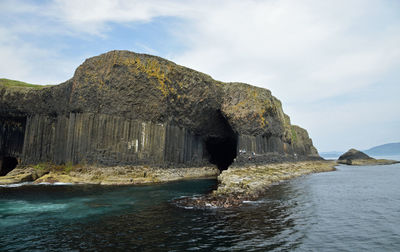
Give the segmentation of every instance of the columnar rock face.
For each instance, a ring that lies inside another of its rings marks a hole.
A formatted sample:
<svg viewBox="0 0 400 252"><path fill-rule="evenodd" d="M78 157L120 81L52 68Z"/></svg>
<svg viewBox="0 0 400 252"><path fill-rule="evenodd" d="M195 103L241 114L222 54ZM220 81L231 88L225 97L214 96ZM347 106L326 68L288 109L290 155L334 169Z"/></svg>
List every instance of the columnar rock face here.
<svg viewBox="0 0 400 252"><path fill-rule="evenodd" d="M196 156L203 157L203 146L200 138L189 133L186 129L166 124L154 123L148 123L111 115L87 113L72 113L67 116L52 117L41 115L36 115L28 117L22 153L25 163L37 163L44 160L59 163L71 162L76 163L99 163L107 165L183 163L194 164L198 161L192 158Z"/></svg>
<svg viewBox="0 0 400 252"><path fill-rule="evenodd" d="M22 152L23 142L25 131L25 124L26 126L25 118L16 118L10 117L6 118L0 117L0 176L3 176L16 167L18 161L16 157L20 156Z"/></svg>
<svg viewBox="0 0 400 252"><path fill-rule="evenodd" d="M260 154L275 152L285 155L319 156L305 130L291 125L289 117L283 112L281 104L268 90L241 83L224 83L214 80L209 76L158 57L125 51L114 51L86 60L76 71L73 78L60 85L38 89L0 86L0 157L16 157L21 163L32 164L41 162L66 163L88 163L104 165L139 164L166 166L194 166L212 163L224 169L230 165L239 151L243 149Z"/></svg>

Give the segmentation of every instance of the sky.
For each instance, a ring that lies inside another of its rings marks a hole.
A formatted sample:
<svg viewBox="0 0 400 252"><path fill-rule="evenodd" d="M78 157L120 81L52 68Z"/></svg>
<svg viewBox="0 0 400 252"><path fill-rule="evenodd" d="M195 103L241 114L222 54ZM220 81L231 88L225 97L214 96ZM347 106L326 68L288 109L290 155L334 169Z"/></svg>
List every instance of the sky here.
<svg viewBox="0 0 400 252"><path fill-rule="evenodd" d="M292 123L307 129L318 151L344 151L350 148L366 149L381 144L400 141L400 1L396 0L168 0L58 0L50 1L0 0L0 78L14 79L37 84L57 84L72 78L75 70L85 59L113 50L127 50L161 56L177 63L208 74L217 80L228 82L238 81L269 89L273 95L282 101L284 111L290 116Z"/></svg>

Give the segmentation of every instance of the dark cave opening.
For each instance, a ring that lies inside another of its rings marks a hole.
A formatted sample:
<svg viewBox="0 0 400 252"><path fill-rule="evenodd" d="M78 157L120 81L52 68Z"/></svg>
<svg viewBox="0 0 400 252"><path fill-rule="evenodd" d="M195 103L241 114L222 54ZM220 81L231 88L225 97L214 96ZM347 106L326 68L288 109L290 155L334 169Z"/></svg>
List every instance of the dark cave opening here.
<svg viewBox="0 0 400 252"><path fill-rule="evenodd" d="M207 153L209 158L209 162L216 165L220 171L226 170L233 162L237 155L237 151L238 137L227 120L219 110L218 110L214 120L209 122L209 126L215 131L211 134L205 139L205 145Z"/></svg>
<svg viewBox="0 0 400 252"><path fill-rule="evenodd" d="M6 175L15 168L18 164L17 158L13 157L3 157L0 163L0 176L4 176Z"/></svg>
<svg viewBox="0 0 400 252"><path fill-rule="evenodd" d="M213 164L217 165L220 171L226 170L233 162L234 159L236 158L237 140L235 137L221 138L215 137L211 137L206 140L206 148L210 156L209 161Z"/></svg>

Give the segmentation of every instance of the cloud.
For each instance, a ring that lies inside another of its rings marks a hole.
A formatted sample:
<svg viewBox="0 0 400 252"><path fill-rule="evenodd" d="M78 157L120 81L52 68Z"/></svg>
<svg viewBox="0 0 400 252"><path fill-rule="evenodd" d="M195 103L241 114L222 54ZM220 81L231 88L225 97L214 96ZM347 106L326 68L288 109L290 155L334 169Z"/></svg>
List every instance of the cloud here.
<svg viewBox="0 0 400 252"><path fill-rule="evenodd" d="M144 22L150 22L153 18L167 16L179 16L190 11L190 5L186 4L182 1L169 1L155 0L151 1L129 0L117 0L113 1L107 0L88 0L84 1L78 0L56 0L47 9L52 10L46 14L65 24L70 28L77 31L100 36L109 29L109 23L121 23Z"/></svg>
<svg viewBox="0 0 400 252"><path fill-rule="evenodd" d="M177 62L210 74L215 78L225 81L240 81L271 89L274 95L283 100L284 107L291 117L293 122L308 129L317 146L325 150L342 149L352 144L364 148L383 143L390 138L400 140L400 135L390 125L394 125L392 109L400 107L400 101L382 88L383 95L378 99L374 93L365 93L360 91L376 86L380 86L389 79L399 80L397 73L400 66L400 16L394 11L400 7L398 3L378 1L236 1L226 2L223 8L211 8L202 16L196 17L184 33L182 40L189 41L190 46L188 50L175 58ZM342 104L341 97L349 94L359 95L369 101L361 103L352 100ZM400 92L398 82L390 84L395 94ZM322 105L327 100L333 100L328 107ZM390 99L390 106L385 103L385 99Z"/></svg>
<svg viewBox="0 0 400 252"><path fill-rule="evenodd" d="M5 0L0 2L2 13L0 17L0 56L4 59L0 64L0 77L12 78L34 83L58 83L71 78L74 70L84 59L98 53L106 52L101 45L107 41L110 31L121 24L132 24L139 25L150 22L155 18L166 16L178 16L182 13L189 13L188 5L181 5L179 1L125 1L121 0L115 1L89 1L63 0L36 2L21 0ZM130 48L119 48L117 49L126 49L136 48L149 53L158 51L140 41L133 43ZM127 38L122 37L117 39L122 41ZM110 50L117 48L104 46ZM77 57L76 52L80 52L82 54ZM98 43L97 47L92 45Z"/></svg>
<svg viewBox="0 0 400 252"><path fill-rule="evenodd" d="M164 24L169 34L182 50L172 50L162 55L181 64L206 73L221 81L241 81L270 89L283 103L293 122L307 128L317 144L328 150L328 139L334 139L332 149L340 148L339 136L356 141L363 139L357 131L363 124L376 125L368 119L369 110L375 113L374 119L384 129L384 123L393 125L388 108L400 106L400 102L392 95L400 92L397 72L400 67L400 19L398 12L400 1L362 0L302 0L298 1L284 0L226 0L214 1L150 0L146 1L118 0L113 1L101 0L67 0L45 1L40 4L29 1L6 1L0 2L0 7L6 15L0 18L0 57L7 60L0 63L0 74L7 76L41 83L67 79L86 56L102 50L101 43L110 41L114 28L122 26L144 26L162 17L173 17L180 21ZM138 40L129 49L135 48L149 52L160 52L158 48ZM351 110L356 116L346 133L345 128L337 127L337 122L343 120L349 121L352 117L346 113ZM350 94L363 96L363 102L350 100L342 105L342 98ZM74 46L86 45L79 56L64 53L74 50ZM371 88L378 90L386 81L383 90L373 93L359 91ZM391 127L387 134L397 135ZM125 40L126 36L118 34L121 40ZM91 48L95 45L98 40L97 50ZM136 31L135 36L140 37L140 31ZM380 98L376 98L375 93L380 93ZM373 100L373 107L367 106ZM326 100L332 101L326 106ZM330 132L324 135L323 131Z"/></svg>
<svg viewBox="0 0 400 252"><path fill-rule="evenodd" d="M46 48L39 47L30 41L24 39L16 33L9 30L7 30L0 26L0 58L2 59L0 62L0 78L6 78L19 80L29 82L27 83L48 84L54 84L59 83L68 79L72 76L73 69L73 65L78 66L81 60L75 62L71 59L62 55L57 50L49 50L50 46Z"/></svg>
<svg viewBox="0 0 400 252"><path fill-rule="evenodd" d="M184 41L190 41L191 48L183 54L176 57L177 61L210 74L216 78L226 81L238 80L269 88L285 100L290 101L301 101L306 95L309 100L323 99L369 85L380 74L386 70L399 65L399 25L385 32L371 33L367 26L371 24L370 17L377 15L375 11L379 2L369 1L369 6L364 1L309 1L233 1L226 3L225 8L213 8L206 11L203 17L198 17L191 27L184 34Z"/></svg>
<svg viewBox="0 0 400 252"><path fill-rule="evenodd" d="M345 151L351 148L355 148L363 150L384 143L400 141L400 135L397 133L400 126L400 110L398 109L399 103L397 98L387 96L386 100L379 99L363 100L355 100L343 101L339 104L333 101L329 102L297 105L295 107L289 106L287 112L298 120L303 120L308 131L312 133L314 143L319 151L333 151L331 150Z"/></svg>

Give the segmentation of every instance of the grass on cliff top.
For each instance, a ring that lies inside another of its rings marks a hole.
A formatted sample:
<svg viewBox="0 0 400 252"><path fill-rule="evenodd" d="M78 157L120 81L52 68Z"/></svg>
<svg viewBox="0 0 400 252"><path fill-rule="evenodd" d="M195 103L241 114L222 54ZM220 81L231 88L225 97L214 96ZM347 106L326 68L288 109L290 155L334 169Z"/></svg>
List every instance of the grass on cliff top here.
<svg viewBox="0 0 400 252"><path fill-rule="evenodd" d="M45 163L40 163L32 167L36 170L39 171L45 171L60 172L68 174L72 171L73 171L83 167L82 166L81 164L75 164L75 165L71 162L67 162L66 164L62 165L56 165L51 163L47 163L43 162Z"/></svg>
<svg viewBox="0 0 400 252"><path fill-rule="evenodd" d="M7 79L3 78L0 78L0 86L15 88L26 88L41 89L45 87L52 86L50 85L45 85L31 84L20 81Z"/></svg>

